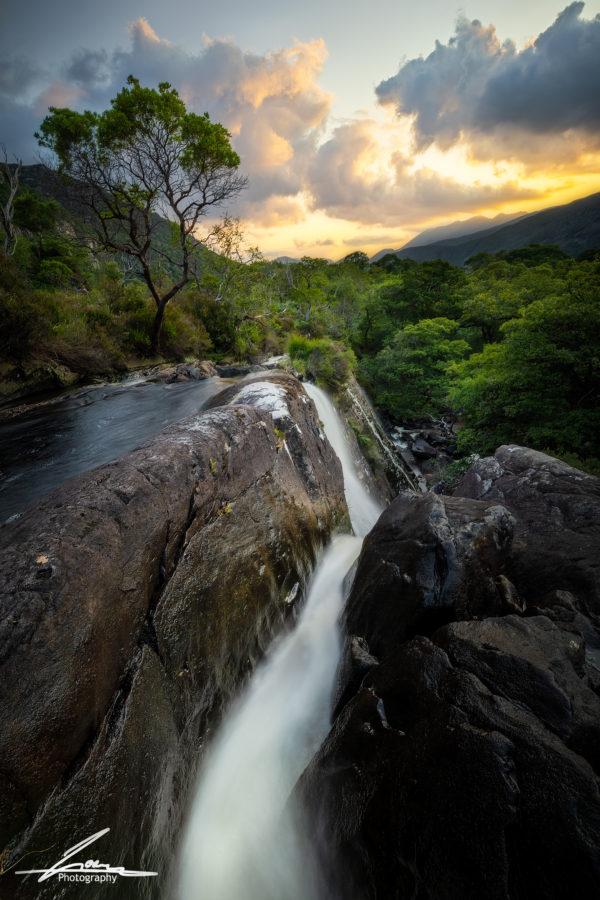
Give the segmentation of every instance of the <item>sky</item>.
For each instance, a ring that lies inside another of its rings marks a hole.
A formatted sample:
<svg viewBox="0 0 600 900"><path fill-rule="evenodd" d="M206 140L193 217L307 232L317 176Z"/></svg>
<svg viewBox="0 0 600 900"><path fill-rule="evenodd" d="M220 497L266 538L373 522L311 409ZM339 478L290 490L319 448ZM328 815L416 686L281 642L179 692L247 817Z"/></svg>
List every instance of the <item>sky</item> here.
<svg viewBox="0 0 600 900"><path fill-rule="evenodd" d="M270 257L311 255L337 259L358 249L373 254L383 248L397 248L424 229L475 216L527 212L570 201L600 190L600 0L566 3L547 0L470 1L455 6L445 0L385 0L369 5L351 0L308 0L294 7L267 0L232 0L219 6L199 0L45 0L0 0L0 138L10 157L34 162L39 151L33 136L50 105L101 111L132 74L148 87L169 80L193 111L208 113L228 128L250 184L227 213L239 217L248 243Z"/></svg>

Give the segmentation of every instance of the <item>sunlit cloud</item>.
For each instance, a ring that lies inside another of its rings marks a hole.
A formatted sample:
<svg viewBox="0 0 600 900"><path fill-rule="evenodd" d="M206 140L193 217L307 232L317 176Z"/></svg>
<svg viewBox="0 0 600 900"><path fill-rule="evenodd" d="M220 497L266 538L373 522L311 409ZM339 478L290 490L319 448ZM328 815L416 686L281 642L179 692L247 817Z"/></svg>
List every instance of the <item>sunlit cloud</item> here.
<svg viewBox="0 0 600 900"><path fill-rule="evenodd" d="M77 106L80 100L87 97L86 91L79 86L62 81L55 81L46 90L41 93L36 102L35 108L38 115L43 116L47 111L49 107L72 107Z"/></svg>
<svg viewBox="0 0 600 900"><path fill-rule="evenodd" d="M316 152L309 173L313 209L322 209L336 217L364 223L394 225L414 223L445 213L460 213L495 207L502 203L528 200L537 197L537 191L518 182L515 171L504 168L504 178L499 178L497 168L490 166L469 167L466 159L455 152L449 165L444 166L443 155L438 151L435 167L429 164L425 154L412 156L400 145L401 131L393 123L363 119L340 126Z"/></svg>
<svg viewBox="0 0 600 900"><path fill-rule="evenodd" d="M351 119L335 119L335 99L321 83L327 50L322 39L300 42L261 54L246 51L231 40L199 35L193 53L158 34L146 18L138 18L128 28L128 46L118 49L79 50L55 72L45 72L25 57L15 56L0 63L0 112L7 131L0 137L13 152L23 154L49 105L103 110L132 73L149 87L166 80L176 87L189 108L227 126L250 186L227 212L240 217L250 240L270 255L313 253L338 258L359 247L373 253L384 246L397 247L425 228L475 215L519 212L568 201L600 188L600 16L586 21L580 1L568 6L547 29L521 48L499 36L494 25L459 18L454 35L445 43L438 40L428 57L405 61L394 75L378 84L372 110L358 110Z"/></svg>

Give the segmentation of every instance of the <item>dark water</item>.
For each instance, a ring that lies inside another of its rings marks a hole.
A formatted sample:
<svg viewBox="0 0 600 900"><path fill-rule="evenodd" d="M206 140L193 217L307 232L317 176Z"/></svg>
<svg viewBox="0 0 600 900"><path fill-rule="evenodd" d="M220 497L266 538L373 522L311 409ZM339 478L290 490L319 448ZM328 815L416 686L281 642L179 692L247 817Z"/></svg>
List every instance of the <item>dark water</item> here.
<svg viewBox="0 0 600 900"><path fill-rule="evenodd" d="M167 426L200 410L207 401L232 382L215 377L201 381L167 385L159 383L122 383L79 390L49 404L33 408L0 425L0 523L20 512L26 504L74 476L103 464L137 447Z"/></svg>

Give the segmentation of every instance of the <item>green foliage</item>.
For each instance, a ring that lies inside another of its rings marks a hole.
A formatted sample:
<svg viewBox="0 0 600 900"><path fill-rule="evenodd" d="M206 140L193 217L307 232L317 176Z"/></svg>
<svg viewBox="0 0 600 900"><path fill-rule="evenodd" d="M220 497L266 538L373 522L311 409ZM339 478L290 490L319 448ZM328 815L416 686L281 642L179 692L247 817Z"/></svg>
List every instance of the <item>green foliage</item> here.
<svg viewBox="0 0 600 900"><path fill-rule="evenodd" d="M420 264L408 259L399 259L394 256L395 264L385 268L381 265L371 267L376 273L375 279L366 293L361 317L354 331L355 346L361 354L375 355L388 343L395 331L408 324L414 324L423 319L444 318L458 318L462 310L463 298L467 290L467 278L463 271L443 261L433 261ZM382 270L388 274L381 274Z"/></svg>
<svg viewBox="0 0 600 900"><path fill-rule="evenodd" d="M453 372L455 383L450 394L453 405L461 411L466 426L459 435L460 445L488 453L502 443L513 441L539 448L550 447L557 451L571 451L597 456L600 448L600 307L597 301L581 300L565 295L537 300L500 328L504 341L486 346L482 352L455 366Z"/></svg>
<svg viewBox="0 0 600 900"><path fill-rule="evenodd" d="M17 267L13 259L0 253L0 355L4 360L20 361L31 355L39 338L49 328L49 317L42 304L38 302L27 280Z"/></svg>
<svg viewBox="0 0 600 900"><path fill-rule="evenodd" d="M366 253L359 251L355 251L345 256L341 262L341 264L351 264L363 270L369 267L369 258Z"/></svg>
<svg viewBox="0 0 600 900"><path fill-rule="evenodd" d="M83 113L51 107L36 136L40 144L56 153L61 172L94 225L98 246L106 252L128 256L136 262L156 305L150 347L157 352L166 306L188 283L196 261L196 242L194 234L200 218L208 209L222 204L244 186L244 180L234 175L241 161L229 143L229 134L223 126L211 122L207 114L200 116L187 111L176 90L167 83L159 83L158 90L142 87L136 78L129 76L127 84L111 102L111 107L100 114L87 111ZM171 246L167 252L156 239L157 213L174 223ZM170 275L174 269L177 273L174 280Z"/></svg>
<svg viewBox="0 0 600 900"><path fill-rule="evenodd" d="M40 284L57 287L64 287L68 284L74 273L70 267L58 259L46 259L41 262L36 279Z"/></svg>
<svg viewBox="0 0 600 900"><path fill-rule="evenodd" d="M330 390L338 391L358 364L378 403L392 418L417 418L442 411L450 402L461 422L459 444L464 452L492 452L500 443L519 442L550 452L585 470L596 471L600 465L600 259L592 251L576 261L551 246L474 257L464 271L441 261L420 264L393 256L369 266L363 253L351 254L336 265L306 257L297 263L270 262L244 246L238 224L229 219L218 233L218 253L200 252L187 235L191 279L163 310L164 322L156 344L156 297L139 276L139 258L132 268L124 251L108 259L100 244L76 241L72 214L31 190L31 186L15 197L15 220L20 231L13 257L0 259L0 355L16 367L32 359L53 361L85 374L112 372L129 361L161 353L172 360L207 356L226 361L254 360L287 349L295 366ZM185 106L166 84L155 91L141 88L134 79L105 115L88 117L61 110L61 152L74 159L82 140L92 141L102 163L109 151L132 146L146 126L138 110L145 109L148 127L160 117L173 123ZM155 188L126 181L115 189L113 213L131 204L140 212L143 236L145 209L156 250L147 260L154 288L166 296L176 283L178 270L166 258L176 251L177 226L154 216ZM194 117L188 130L204 151L218 153L225 134L217 129L211 151L207 117ZM357 427L357 441L375 466L379 465L376 443ZM445 482L457 480L468 461L460 460L443 475ZM117 242L122 224L111 214L102 220ZM194 155L180 164L195 167Z"/></svg>
<svg viewBox="0 0 600 900"><path fill-rule="evenodd" d="M444 485L446 491L451 493L461 479L471 467L478 457L478 454L470 454L462 458L457 459L444 468L441 474Z"/></svg>
<svg viewBox="0 0 600 900"><path fill-rule="evenodd" d="M39 234L53 230L59 218L60 212L60 206L54 199L44 197L36 191L28 189L19 194L15 200L14 223L20 228L33 234Z"/></svg>
<svg viewBox="0 0 600 900"><path fill-rule="evenodd" d="M352 351L340 343L326 338L310 339L297 334L291 337L288 344L288 352L292 361L308 375L312 376L319 384L335 392L339 391L347 381L356 367L356 359Z"/></svg>
<svg viewBox="0 0 600 900"><path fill-rule="evenodd" d="M414 418L424 414L438 413L444 405L450 382L446 374L449 364L465 356L470 346L463 340L454 338L460 326L458 322L442 317L433 319L426 319L396 331L391 342L373 358L363 361L363 370L367 375L373 387L376 402L392 416L400 418L405 416Z"/></svg>

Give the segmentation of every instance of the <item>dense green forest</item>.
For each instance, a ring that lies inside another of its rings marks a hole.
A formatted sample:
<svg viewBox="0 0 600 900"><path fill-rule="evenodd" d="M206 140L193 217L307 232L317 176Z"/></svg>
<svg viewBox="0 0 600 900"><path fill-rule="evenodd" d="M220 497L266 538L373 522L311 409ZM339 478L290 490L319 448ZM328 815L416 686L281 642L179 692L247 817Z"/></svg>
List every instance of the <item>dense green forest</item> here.
<svg viewBox="0 0 600 900"><path fill-rule="evenodd" d="M452 414L459 424L459 451L488 453L503 442L516 442L551 452L594 469L600 456L600 253L588 251L576 260L554 246L533 245L519 250L477 256L460 268L443 261L418 262L389 255L373 264L359 251L337 263L307 257L291 264L266 260L246 249L235 221L219 234L213 253L202 249L188 284L167 306L158 356L150 352L155 308L147 286L124 259L99 253L75 215L22 179L14 204L15 244L2 254L0 269L0 353L3 379L10 380L38 366L60 367L78 377L111 375L148 361L208 358L223 362L258 361L268 355L289 352L293 366L336 391L353 371L390 421L409 422ZM168 285L170 273L157 257L155 278Z"/></svg>

